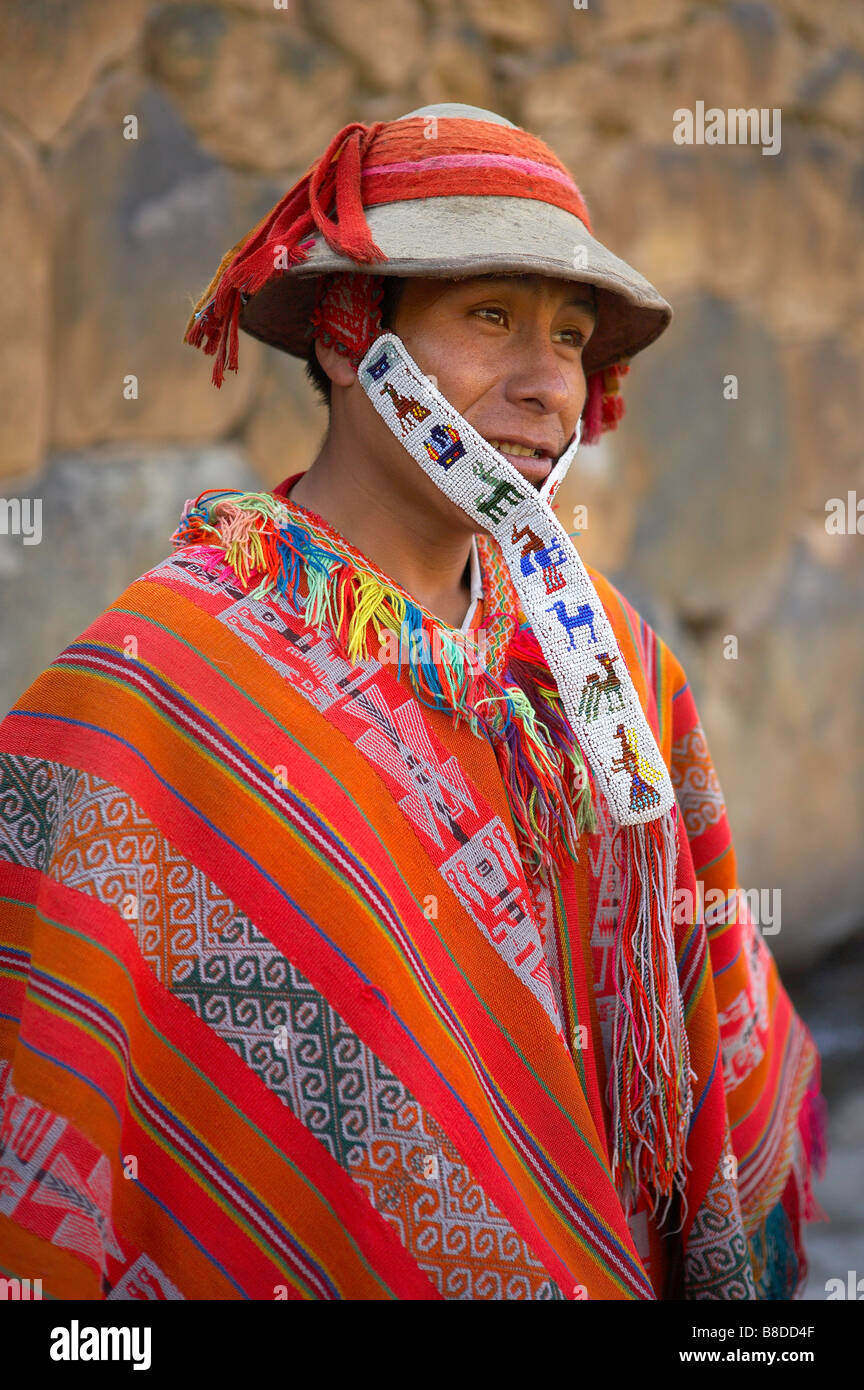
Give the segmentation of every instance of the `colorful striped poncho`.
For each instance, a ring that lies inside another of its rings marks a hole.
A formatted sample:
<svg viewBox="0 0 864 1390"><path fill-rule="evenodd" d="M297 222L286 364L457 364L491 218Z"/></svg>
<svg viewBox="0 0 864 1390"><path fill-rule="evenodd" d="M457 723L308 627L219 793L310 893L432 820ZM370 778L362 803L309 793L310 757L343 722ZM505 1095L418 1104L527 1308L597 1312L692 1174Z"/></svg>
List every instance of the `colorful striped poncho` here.
<svg viewBox="0 0 864 1390"><path fill-rule="evenodd" d="M611 965L621 873L608 811L596 786L587 805L580 756L494 540L477 537L485 593L473 620L486 639L486 669L458 638L312 512L286 498L294 477L273 494L217 494L187 506L172 556L130 586L30 687L0 727L0 1266L5 1275L42 1280L44 1295L61 1298L276 1299L785 1299L803 1283L802 1221L816 1215L810 1175L821 1166L819 1059L741 897L723 799L685 675L667 647L599 573L592 576L676 786L679 820L677 959L694 1081L685 1200L663 1219L643 1201L630 1211L611 1178L607 1059L616 1003ZM391 634L420 639L392 660ZM612 675L590 699L615 699Z"/></svg>

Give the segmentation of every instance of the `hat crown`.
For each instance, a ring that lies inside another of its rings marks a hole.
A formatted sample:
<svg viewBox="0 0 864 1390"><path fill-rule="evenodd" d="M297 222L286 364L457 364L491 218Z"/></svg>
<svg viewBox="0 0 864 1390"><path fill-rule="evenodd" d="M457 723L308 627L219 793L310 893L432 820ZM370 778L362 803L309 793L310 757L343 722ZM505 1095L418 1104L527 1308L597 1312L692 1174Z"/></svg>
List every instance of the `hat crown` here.
<svg viewBox="0 0 864 1390"><path fill-rule="evenodd" d="M398 118L399 121L420 117L449 118L480 121L502 125L515 129L520 129L513 122L494 112L468 104L456 103L436 103L415 109Z"/></svg>

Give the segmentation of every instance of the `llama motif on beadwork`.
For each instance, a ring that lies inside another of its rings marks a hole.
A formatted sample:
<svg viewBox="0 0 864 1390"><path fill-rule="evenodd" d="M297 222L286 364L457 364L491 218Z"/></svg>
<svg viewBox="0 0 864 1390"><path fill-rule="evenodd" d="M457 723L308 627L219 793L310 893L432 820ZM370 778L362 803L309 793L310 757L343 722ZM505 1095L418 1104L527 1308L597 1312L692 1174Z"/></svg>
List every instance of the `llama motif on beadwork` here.
<svg viewBox="0 0 864 1390"><path fill-rule="evenodd" d="M471 462L472 472L484 481L492 485L492 493L484 495L476 496L474 500L478 511L488 517L492 523L503 521L507 510L524 500L522 494L510 483L499 478L498 474L492 469L485 467L478 458Z"/></svg>
<svg viewBox="0 0 864 1390"><path fill-rule="evenodd" d="M594 612L588 603L579 603L574 614L569 613L564 600L556 600L554 604L545 610L554 613L567 634L570 648L578 650L574 635L577 630L582 627L587 627L591 633L591 642L597 642L594 626Z"/></svg>
<svg viewBox="0 0 864 1390"><path fill-rule="evenodd" d="M594 656L605 672L603 679L596 671L588 674L582 688L578 709L578 714L591 721L596 720L600 714L601 696L605 696L607 713L611 713L614 709L613 696L617 698L619 710L625 707L622 692L622 682L615 669L616 657L604 652Z"/></svg>

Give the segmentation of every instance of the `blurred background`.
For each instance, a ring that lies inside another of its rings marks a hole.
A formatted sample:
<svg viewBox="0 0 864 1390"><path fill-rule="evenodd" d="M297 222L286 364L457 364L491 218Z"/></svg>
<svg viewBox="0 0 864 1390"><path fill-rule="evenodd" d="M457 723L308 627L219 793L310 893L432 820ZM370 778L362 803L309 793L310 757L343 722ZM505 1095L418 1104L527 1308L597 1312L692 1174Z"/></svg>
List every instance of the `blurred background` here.
<svg viewBox="0 0 864 1390"><path fill-rule="evenodd" d="M189 312L225 252L284 194L347 121L392 119L426 102L460 101L492 109L550 142L583 189L597 235L652 280L676 309L672 328L634 364L622 387L628 412L619 429L579 455L557 511L567 530L573 506L588 508L577 542L585 559L608 575L671 645L689 674L729 808L743 888L781 890L782 930L766 939L822 1052L832 1158L819 1197L832 1223L808 1228L809 1298L825 1298L825 1280L864 1269L864 1078L864 917L861 864L864 853L864 466L859 415L864 394L864 8L859 0L712 0L402 0L236 0L195 4L92 0L2 0L0 7L0 300L4 325L0 405L0 714L130 581L166 555L184 501L207 487L267 488L310 463L327 422L299 363L242 336L239 370L218 393L210 384L211 361L180 342ZM674 143L674 111L704 106L781 110L781 148ZM4 533L10 499L42 500L41 543ZM836 535L826 528L830 498L843 501L847 527Z"/></svg>

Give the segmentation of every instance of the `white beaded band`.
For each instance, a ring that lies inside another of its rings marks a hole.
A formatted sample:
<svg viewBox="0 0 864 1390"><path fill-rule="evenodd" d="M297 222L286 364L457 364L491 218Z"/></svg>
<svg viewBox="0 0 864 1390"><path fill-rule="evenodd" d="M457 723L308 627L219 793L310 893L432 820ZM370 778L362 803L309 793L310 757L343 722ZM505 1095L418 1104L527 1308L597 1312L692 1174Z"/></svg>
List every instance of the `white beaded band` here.
<svg viewBox="0 0 864 1390"><path fill-rule="evenodd" d="M500 545L524 609L560 691L564 711L619 824L636 825L655 820L671 809L675 801L671 780L641 706L616 639L596 591L575 548L549 504L578 447L580 432L557 462L542 491L535 488L461 416L417 366L397 334L381 334L359 364L358 378L380 416L433 482L482 529L490 532Z"/></svg>

